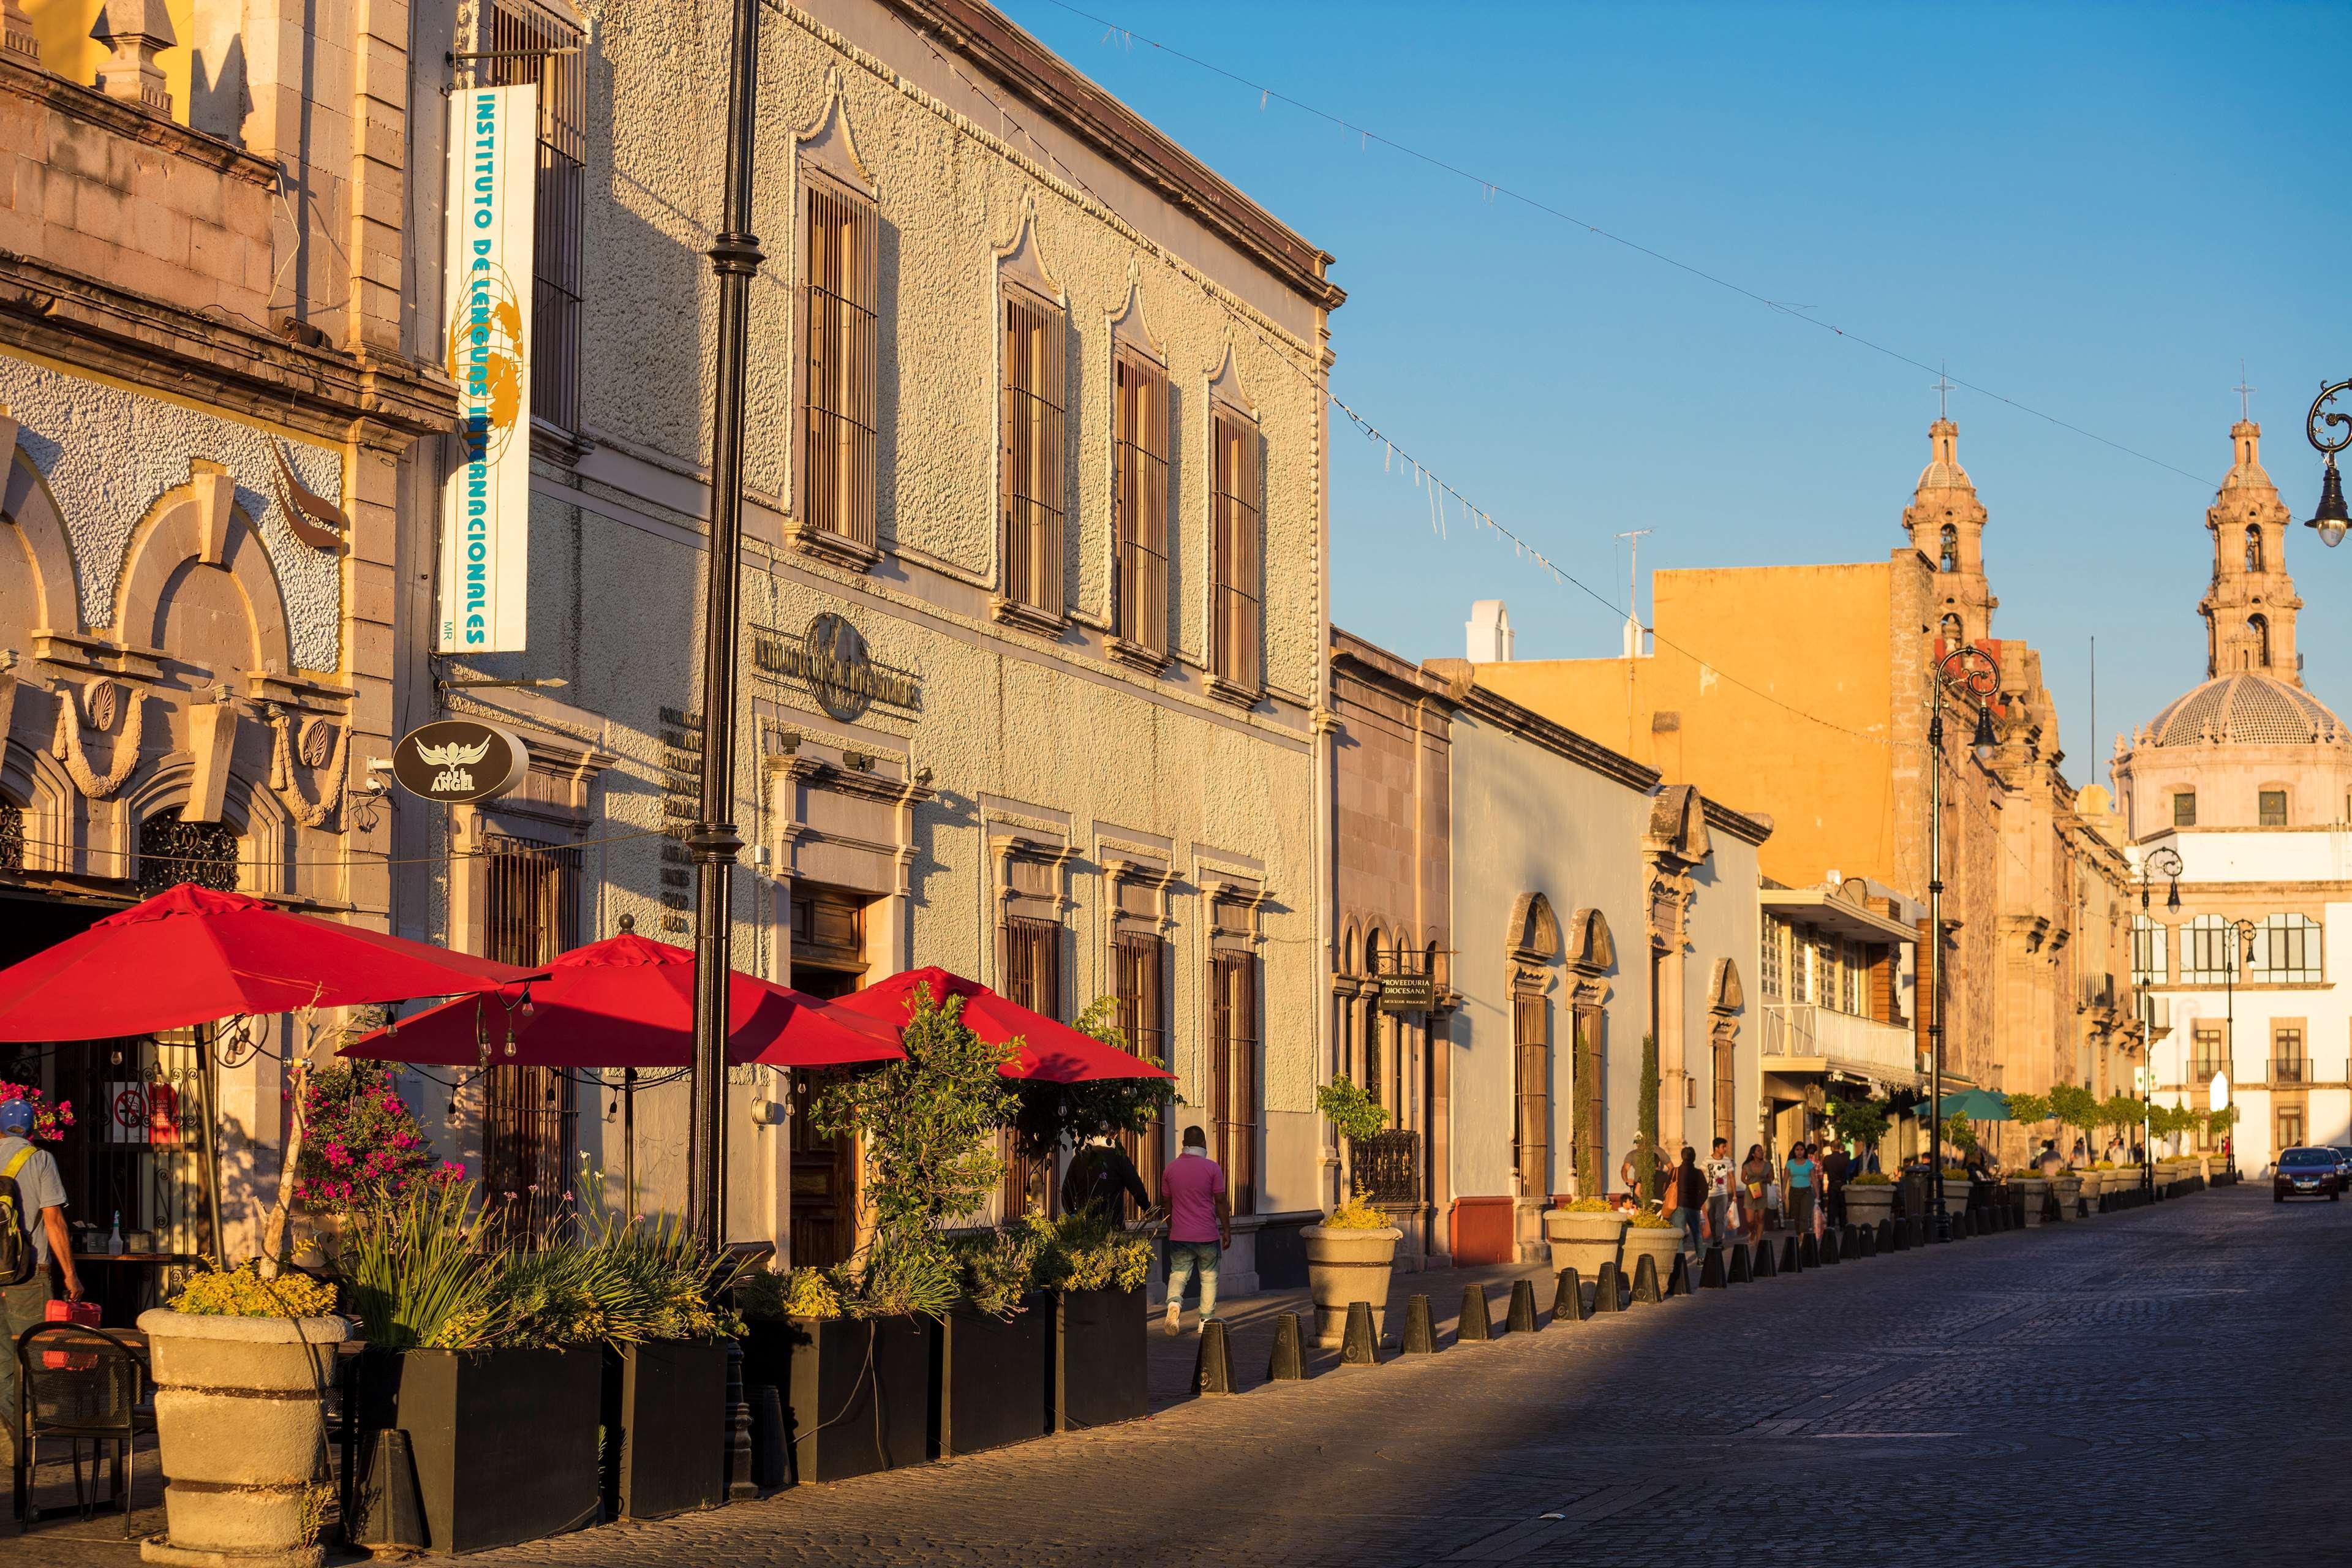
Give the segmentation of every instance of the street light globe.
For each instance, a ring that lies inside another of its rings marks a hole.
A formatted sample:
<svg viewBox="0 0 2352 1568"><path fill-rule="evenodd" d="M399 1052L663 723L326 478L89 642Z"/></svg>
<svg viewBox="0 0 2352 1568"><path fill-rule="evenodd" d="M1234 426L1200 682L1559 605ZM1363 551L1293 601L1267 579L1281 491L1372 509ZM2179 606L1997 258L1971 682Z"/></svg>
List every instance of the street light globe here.
<svg viewBox="0 0 2352 1568"><path fill-rule="evenodd" d="M2352 513L2347 511L2340 474L2331 452L2327 458L2324 473L2322 496L2316 510L2306 525L2318 531L2324 544L2333 547L2340 543L2352 521Z"/></svg>
<svg viewBox="0 0 2352 1568"><path fill-rule="evenodd" d="M1973 755L1979 763L1989 765L1998 752L1998 739L1991 723L1989 709L1979 708L1971 744Z"/></svg>

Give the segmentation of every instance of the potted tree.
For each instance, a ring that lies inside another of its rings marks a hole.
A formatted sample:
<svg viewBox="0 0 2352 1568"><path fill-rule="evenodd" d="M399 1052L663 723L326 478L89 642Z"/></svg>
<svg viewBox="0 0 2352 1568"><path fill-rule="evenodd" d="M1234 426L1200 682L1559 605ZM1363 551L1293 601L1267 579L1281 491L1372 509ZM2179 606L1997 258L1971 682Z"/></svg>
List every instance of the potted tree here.
<svg viewBox="0 0 2352 1568"><path fill-rule="evenodd" d="M828 1480L927 1458L946 1354L933 1344L962 1292L961 1271L943 1234L950 1224L982 1210L1003 1171L994 1134L1016 1116L1017 1100L999 1069L1021 1049L1017 1038L992 1046L961 1022L961 997L937 998L919 986L900 1037L905 1057L867 1072L837 1078L814 1097L811 1121L824 1135L856 1133L865 1163L861 1218L871 1230L860 1258L828 1279L842 1310L837 1317L791 1321L790 1375L783 1384L795 1480ZM979 1348L986 1330L974 1324L966 1370L986 1358ZM1033 1388L1041 1421L1045 1396L1042 1372ZM826 1403L828 1388L845 1403Z"/></svg>
<svg viewBox="0 0 2352 1568"><path fill-rule="evenodd" d="M1669 1273L1683 1253L1683 1233L1679 1225L1668 1215L1646 1206L1631 1215L1622 1242L1622 1272L1630 1283L1644 1254L1651 1256L1662 1288L1665 1285Z"/></svg>
<svg viewBox="0 0 2352 1568"><path fill-rule="evenodd" d="M1345 1140L1349 1149L1352 1181L1354 1148L1375 1138L1386 1129L1391 1117L1359 1083L1344 1075L1318 1088L1318 1109Z"/></svg>
<svg viewBox="0 0 2352 1568"><path fill-rule="evenodd" d="M1149 1409L1142 1292L1150 1273L1151 1246L1144 1235L1129 1233L1118 1214L1068 1215L1050 1223L1034 1215L1029 1221L1035 1287L1045 1294L1038 1322L1045 1334L1049 1385L1045 1419L1057 1431L1143 1417ZM1067 1085L1023 1084L1014 1123L1017 1144L1029 1160L1046 1161L1066 1146L1082 1150L1091 1142L1149 1133L1183 1102L1169 1079L1093 1079ZM1077 1019L1073 1026L1123 1051L1156 1061L1155 1053L1131 1046L1118 1024L1116 1000L1100 996Z"/></svg>
<svg viewBox="0 0 2352 1568"><path fill-rule="evenodd" d="M2048 1096L2022 1091L2010 1093L2005 1097L2011 1121L2028 1126L2026 1161L2009 1180L2022 1201L2027 1226L2038 1226L2043 1223L2045 1207L2053 1191L2052 1183L2035 1162L2034 1140L2030 1129L2051 1115Z"/></svg>
<svg viewBox="0 0 2352 1568"><path fill-rule="evenodd" d="M1384 1314L1396 1247L1402 1236L1366 1198L1354 1195L1303 1231L1318 1345L1336 1346L1343 1342L1349 1305L1361 1300L1370 1306L1376 1335L1384 1334Z"/></svg>
<svg viewBox="0 0 2352 1568"><path fill-rule="evenodd" d="M1945 1207L1956 1215L1969 1206L1972 1184L1964 1167L1958 1164L1947 1164L1939 1173ZM1969 1118L1963 1113L1956 1113L1945 1120L1943 1140L1948 1149L1956 1149L1963 1154L1979 1148L1979 1140Z"/></svg>
<svg viewBox="0 0 2352 1568"><path fill-rule="evenodd" d="M142 1313L138 1325L149 1339L160 1463L165 1476L166 1534L142 1548L149 1561L193 1564L232 1561L259 1568L316 1568L323 1557L318 1540L330 1485L324 1410L336 1348L349 1334L346 1321L332 1313L332 1288L298 1274L267 1280L250 1265L232 1272L198 1274L167 1306Z"/></svg>
<svg viewBox="0 0 2352 1568"><path fill-rule="evenodd" d="M1629 1217L1600 1196L1587 1195L1545 1213L1545 1229L1554 1268L1576 1268L1580 1279L1595 1279L1602 1263L1622 1263L1622 1246Z"/></svg>
<svg viewBox="0 0 2352 1568"><path fill-rule="evenodd" d="M1829 1100L1824 1109L1836 1140L1853 1144L1857 1159L1865 1159L1885 1137L1890 1120L1886 1106L1874 1100L1859 1098ZM1874 1226L1892 1215L1895 1186L1893 1178L1883 1173L1865 1173L1850 1177L1843 1189L1848 1219L1855 1225Z"/></svg>

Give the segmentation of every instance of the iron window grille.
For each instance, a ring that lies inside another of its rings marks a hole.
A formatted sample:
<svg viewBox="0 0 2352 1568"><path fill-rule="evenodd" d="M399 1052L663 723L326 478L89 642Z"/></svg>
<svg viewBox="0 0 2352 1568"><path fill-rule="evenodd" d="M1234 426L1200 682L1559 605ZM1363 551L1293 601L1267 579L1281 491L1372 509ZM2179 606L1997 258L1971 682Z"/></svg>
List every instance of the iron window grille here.
<svg viewBox="0 0 2352 1568"><path fill-rule="evenodd" d="M1224 1169L1233 1211L1237 1215L1255 1213L1257 1197L1258 1080L1258 964L1255 953L1219 950L1210 960L1210 1057L1214 1153Z"/></svg>
<svg viewBox="0 0 2352 1568"><path fill-rule="evenodd" d="M824 183L813 182L807 190L803 268L804 399L803 502L806 525L871 550L876 544L876 443L877 388L877 216L869 205Z"/></svg>
<svg viewBox="0 0 2352 1568"><path fill-rule="evenodd" d="M1262 446L1258 432L1236 415L1220 409L1213 419L1213 467L1212 594L1213 605L1211 674L1234 687L1255 691L1261 683L1262 572Z"/></svg>
<svg viewBox="0 0 2352 1568"><path fill-rule="evenodd" d="M1164 658L1168 643L1168 483L1170 435L1169 390L1166 374L1157 367L1122 356L1114 362L1115 407L1116 633L1121 639Z"/></svg>
<svg viewBox="0 0 2352 1568"><path fill-rule="evenodd" d="M1004 522L1006 597L1055 619L1063 616L1066 459L1065 435L1066 333L1063 312L1025 292L1007 289L1003 299L1002 431L1000 459L1000 501Z"/></svg>
<svg viewBox="0 0 2352 1568"><path fill-rule="evenodd" d="M539 84L531 348L531 414L568 432L579 428L578 393L583 278L585 131L585 58L581 29L535 5L503 0L488 16L488 56L473 63L484 85Z"/></svg>
<svg viewBox="0 0 2352 1568"><path fill-rule="evenodd" d="M1377 1204L1410 1205L1421 1202L1420 1159L1421 1137L1414 1130L1391 1128L1364 1140L1350 1140L1349 1152L1352 1192Z"/></svg>
<svg viewBox="0 0 2352 1568"><path fill-rule="evenodd" d="M1003 938L1006 963L1004 995L1013 1004L1061 1021L1061 926L1056 921L1010 915L1004 921ZM1055 1200L1048 1163L1026 1161L1018 1156L1008 1129L999 1145L1005 1167L1000 1188L1004 1219L1015 1222L1027 1211L1033 1197L1050 1211Z"/></svg>
<svg viewBox="0 0 2352 1568"><path fill-rule="evenodd" d="M1166 1066L1169 1060L1169 1037L1163 1020L1165 1014L1165 943L1153 935L1122 932L1113 946L1118 1023L1132 1052ZM1163 1112L1143 1131L1127 1134L1121 1142L1154 1201L1158 1202L1165 1160L1166 1127Z"/></svg>
<svg viewBox="0 0 2352 1568"><path fill-rule="evenodd" d="M570 1222L569 1193L577 1132L576 1087L570 1073L559 1068L493 1063L486 1074L482 1163L486 1206L516 1242L529 1246ZM576 847L551 845L495 834L488 836L482 856L487 957L514 965L541 965L574 943L580 854Z"/></svg>
<svg viewBox="0 0 2352 1568"><path fill-rule="evenodd" d="M233 828L221 823L184 823L181 808L173 807L144 818L140 825L136 886L142 896L151 896L182 881L216 891L236 891L239 880L240 838Z"/></svg>

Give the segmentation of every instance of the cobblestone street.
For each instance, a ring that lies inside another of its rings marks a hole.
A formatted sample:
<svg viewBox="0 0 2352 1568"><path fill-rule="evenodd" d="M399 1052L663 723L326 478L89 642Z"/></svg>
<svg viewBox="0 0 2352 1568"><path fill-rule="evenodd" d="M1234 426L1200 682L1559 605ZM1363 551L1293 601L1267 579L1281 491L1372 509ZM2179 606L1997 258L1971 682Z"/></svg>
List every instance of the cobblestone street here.
<svg viewBox="0 0 2352 1568"><path fill-rule="evenodd" d="M651 1524L611 1526L473 1560L499 1564L1141 1564L1717 1563L1824 1560L2112 1564L2205 1555L2195 1543L2248 1531L2232 1561L2339 1562L2347 1548L2339 1497L2348 1438L2328 1401L2352 1370L2338 1321L2352 1264L2352 1205L2273 1205L2256 1185L2035 1232L1987 1237L1769 1280L1372 1369L1348 1369L1219 1400L1179 1400L1146 1421ZM128 1562L117 1523L52 1525L0 1545L0 1563ZM1235 1361L1246 1385L1262 1377L1273 1298L1241 1304ZM1156 1394L1180 1390L1192 1340L1164 1343L1154 1328ZM1457 1298L1461 1277L1432 1274L1399 1283Z"/></svg>

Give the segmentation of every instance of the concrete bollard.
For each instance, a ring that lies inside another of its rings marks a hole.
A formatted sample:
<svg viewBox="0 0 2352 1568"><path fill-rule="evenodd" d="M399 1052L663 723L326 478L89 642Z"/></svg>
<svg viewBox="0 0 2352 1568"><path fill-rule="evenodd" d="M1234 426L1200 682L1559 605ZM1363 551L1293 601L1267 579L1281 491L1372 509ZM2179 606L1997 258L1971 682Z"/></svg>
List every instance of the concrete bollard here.
<svg viewBox="0 0 2352 1568"><path fill-rule="evenodd" d="M1595 1312L1617 1312L1622 1309L1623 1282L1620 1267L1615 1261L1605 1261L1601 1266L1597 1276L1595 1303Z"/></svg>
<svg viewBox="0 0 2352 1568"><path fill-rule="evenodd" d="M1193 1381L1196 1394L1202 1396L1230 1395L1239 1392L1234 1375L1225 1323L1213 1319L1202 1324Z"/></svg>
<svg viewBox="0 0 2352 1568"><path fill-rule="evenodd" d="M1581 1282L1575 1268L1563 1268L1559 1274L1552 1310L1553 1321L1582 1321L1585 1317Z"/></svg>
<svg viewBox="0 0 2352 1568"><path fill-rule="evenodd" d="M1710 1247L1706 1251L1702 1266L1699 1285L1700 1289L1727 1289L1725 1249L1719 1245Z"/></svg>
<svg viewBox="0 0 2352 1568"><path fill-rule="evenodd" d="M1753 1279L1759 1280L1775 1278L1777 1273L1774 1259L1774 1250L1771 1243L1768 1237L1759 1239L1755 1248L1753 1258Z"/></svg>
<svg viewBox="0 0 2352 1568"><path fill-rule="evenodd" d="M1688 1298L1694 1294L1691 1279L1691 1262L1687 1253L1678 1253L1668 1266L1664 1295L1665 1299Z"/></svg>
<svg viewBox="0 0 2352 1568"><path fill-rule="evenodd" d="M1819 1260L1823 1266L1834 1265L1842 1261L1842 1249L1839 1233L1834 1227L1824 1231L1818 1242Z"/></svg>
<svg viewBox="0 0 2352 1568"><path fill-rule="evenodd" d="M1532 1333L1538 1331L1537 1306L1532 1279L1524 1277L1514 1280L1507 1318L1506 1331L1511 1333Z"/></svg>
<svg viewBox="0 0 2352 1568"><path fill-rule="evenodd" d="M1633 1277L1633 1301L1637 1304L1655 1303L1663 1300L1654 1256L1645 1252L1637 1260Z"/></svg>
<svg viewBox="0 0 2352 1568"><path fill-rule="evenodd" d="M1283 1312L1276 1315L1275 1342L1270 1355L1267 1382L1303 1381L1306 1377L1299 1315L1294 1312Z"/></svg>
<svg viewBox="0 0 2352 1568"><path fill-rule="evenodd" d="M1377 1365L1381 1359L1381 1347L1370 1301L1359 1300L1350 1303L1344 1332L1341 1355L1341 1365Z"/></svg>
<svg viewBox="0 0 2352 1568"><path fill-rule="evenodd" d="M1748 1244L1744 1241L1733 1242L1727 1251L1726 1282L1732 1284L1751 1282L1757 1277L1751 1266L1752 1257Z"/></svg>
<svg viewBox="0 0 2352 1568"><path fill-rule="evenodd" d="M1487 1300L1482 1287L1473 1284L1465 1287L1456 1335L1456 1344L1489 1343L1493 1337Z"/></svg>
<svg viewBox="0 0 2352 1568"><path fill-rule="evenodd" d="M1402 1344L1402 1352L1409 1355L1435 1354L1438 1349L1429 1299L1425 1294L1415 1293L1409 1298Z"/></svg>
<svg viewBox="0 0 2352 1568"><path fill-rule="evenodd" d="M1801 1272L1804 1265L1799 1237L1791 1236L1785 1239L1779 1265L1779 1272L1791 1275Z"/></svg>

